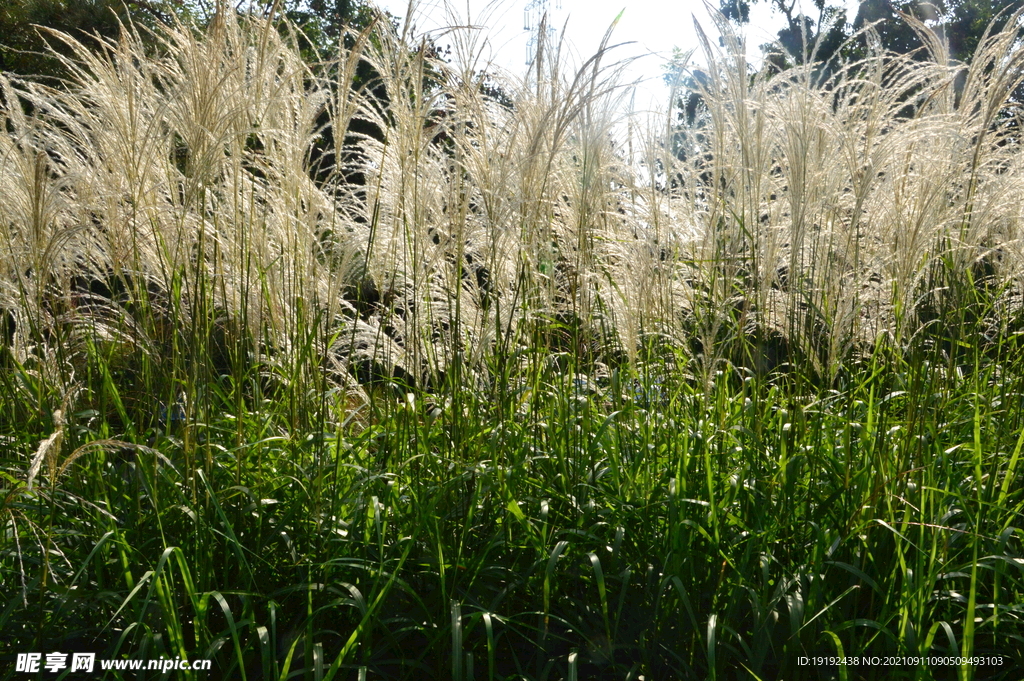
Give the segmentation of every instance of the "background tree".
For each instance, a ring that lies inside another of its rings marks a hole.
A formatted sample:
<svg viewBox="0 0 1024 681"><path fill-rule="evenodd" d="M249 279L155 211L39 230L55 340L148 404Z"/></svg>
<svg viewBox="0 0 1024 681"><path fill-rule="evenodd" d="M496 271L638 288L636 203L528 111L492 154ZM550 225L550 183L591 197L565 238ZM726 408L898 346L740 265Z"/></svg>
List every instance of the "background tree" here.
<svg viewBox="0 0 1024 681"><path fill-rule="evenodd" d="M121 26L131 23L151 29L173 22L175 17L202 29L214 14L219 4L217 0L6 0L0 3L0 70L22 76L57 78L65 74L59 59L49 53L48 46L64 53L63 45L41 29L52 29L68 33L89 45L97 45L94 36L116 40ZM300 44L307 61L314 63L336 51L338 41L348 28L357 31L367 28L378 14L365 0L280 0L275 8L274 0L242 0L225 5L238 11L260 14L276 11L300 29Z"/></svg>
<svg viewBox="0 0 1024 681"><path fill-rule="evenodd" d="M969 61L989 23L1001 17L1005 19L1024 6L1024 0L936 0L930 3L916 0L862 0L853 21L849 23L845 7L840 3L830 3L825 0L808 0L807 4L796 0L721 0L720 9L727 18L739 24L748 23L750 5L758 3L768 4L776 15L783 19L783 25L778 32L778 45L785 49L780 55L775 45L761 46L772 63L782 68L805 62L812 57L817 61L826 62L838 54L847 40L856 32L873 24L885 49L906 55L923 46L912 29L900 18L900 14L910 15L928 24L948 42L951 58L965 62ZM857 50L858 45L847 45L846 49ZM817 43L817 52L811 53Z"/></svg>
<svg viewBox="0 0 1024 681"><path fill-rule="evenodd" d="M132 22L153 29L160 23L169 23L175 15L183 19L192 19L203 14L204 6L185 0L6 0L0 4L0 70L17 75L49 79L59 78L65 75L61 61L48 51L49 46L61 53L66 53L65 46L39 28L49 28L67 33L89 45L96 45L95 36L112 39L119 35L120 25Z"/></svg>
<svg viewBox="0 0 1024 681"><path fill-rule="evenodd" d="M826 4L825 0L810 0L810 5L816 12L805 14L798 0L721 0L720 9L725 16L738 24L748 23L750 5L760 2L769 2L774 13L782 16L785 25L777 32L779 44L785 49L781 53L770 46L762 46L770 60L780 68L803 63L812 58L825 61L834 55L848 35L846 7ZM812 54L813 47L818 44L817 54Z"/></svg>

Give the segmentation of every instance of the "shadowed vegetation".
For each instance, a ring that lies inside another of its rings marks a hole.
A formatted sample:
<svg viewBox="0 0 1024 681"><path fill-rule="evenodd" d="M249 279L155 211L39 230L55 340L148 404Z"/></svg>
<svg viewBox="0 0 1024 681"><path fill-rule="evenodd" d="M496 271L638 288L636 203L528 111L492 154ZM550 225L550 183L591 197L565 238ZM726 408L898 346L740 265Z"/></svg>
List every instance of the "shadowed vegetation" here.
<svg viewBox="0 0 1024 681"><path fill-rule="evenodd" d="M1024 669L1021 449L1024 444L1020 227L1024 188L1014 92L1024 74L1024 51L1011 30L987 34L969 66L952 63L930 28L910 20L932 59L912 59L875 48L822 83L813 67L750 75L741 41L721 16L722 50L705 39L699 101L680 132L666 116L642 135L622 124L615 67L607 50L574 70L546 47L529 83L484 76L477 33L455 30L448 62L420 38L379 21L346 36L330 69L309 68L294 34L269 21L219 12L204 31L163 26L155 53L130 29L95 52L65 34L67 88L0 76L0 361L0 669L14 679L14 654L31 650L94 651L102 658L211 657L216 679L1018 679ZM799 665L800 656L954 657L954 661L868 666Z"/></svg>

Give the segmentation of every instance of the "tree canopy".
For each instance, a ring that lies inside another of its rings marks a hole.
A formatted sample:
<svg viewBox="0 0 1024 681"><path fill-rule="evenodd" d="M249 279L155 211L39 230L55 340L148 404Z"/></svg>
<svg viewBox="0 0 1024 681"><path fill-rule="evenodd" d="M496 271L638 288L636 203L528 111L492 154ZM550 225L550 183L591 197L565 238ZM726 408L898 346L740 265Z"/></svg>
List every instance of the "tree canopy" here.
<svg viewBox="0 0 1024 681"><path fill-rule="evenodd" d="M95 42L95 36L116 40L122 25L132 24L151 29L173 22L175 18L202 28L214 16L219 0L8 0L0 4L0 71L39 78L59 78L65 74L61 63L47 47L63 52L64 46L41 29L50 29L67 33L87 44ZM300 41L307 61L313 61L320 55L334 47L346 28L363 29L373 21L376 13L365 0L278 0L275 10L301 29ZM229 5L242 12L267 13L275 7L274 0L243 0Z"/></svg>
<svg viewBox="0 0 1024 681"><path fill-rule="evenodd" d="M169 23L173 16L190 17L202 11L202 6L187 0L8 0L0 5L0 71L26 76L53 78L65 75L60 61L48 50L49 46L63 53L63 46L41 29L50 29L67 33L88 44L94 41L94 36L105 38L117 38L122 24L132 22L151 28L161 23Z"/></svg>
<svg viewBox="0 0 1024 681"><path fill-rule="evenodd" d="M812 57L817 61L825 62L836 56L855 56L864 46L862 41L848 41L856 32L868 26L873 26L884 49L904 55L924 47L913 29L901 18L901 14L911 16L929 25L948 45L950 58L964 62L969 61L990 22L1007 19L1024 6L1024 0L936 0L930 3L913 0L862 0L855 16L850 18L843 3L831 3L826 0L811 0L802 12L799 0L720 0L720 9L727 18L740 24L748 22L750 6L758 3L770 5L774 14L782 18L783 26L778 32L777 45L762 45L771 63L781 68L803 63Z"/></svg>

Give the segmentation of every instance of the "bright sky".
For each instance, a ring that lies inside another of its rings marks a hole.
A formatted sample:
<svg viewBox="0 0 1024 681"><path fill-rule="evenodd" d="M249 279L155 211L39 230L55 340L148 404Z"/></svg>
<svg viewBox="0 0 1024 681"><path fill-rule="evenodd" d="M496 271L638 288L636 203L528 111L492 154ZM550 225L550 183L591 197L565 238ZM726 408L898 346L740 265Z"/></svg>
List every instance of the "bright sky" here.
<svg viewBox="0 0 1024 681"><path fill-rule="evenodd" d="M609 44L632 42L612 52L612 58L622 59L638 57L626 71L626 80L639 83L636 101L637 108L663 107L668 91L662 80L663 66L672 55L673 46L688 50L698 47L694 23L694 16L713 42L717 40L717 33L702 0L548 0L552 22L560 30L566 24L566 35L581 63L596 51L605 32L621 11L622 15ZM443 0L417 0L414 12L414 23L419 33L459 23L479 26L491 45L490 57L496 65L516 75L524 74L529 33L524 30L524 11L530 0L455 0L455 18ZM749 56L756 59L759 54L758 45L772 40L783 22L779 16L773 16L768 2L759 2L751 5L751 20L746 30ZM380 6L398 17L406 17L409 0L376 0ZM855 16L859 0L846 0L849 21ZM442 47L452 41L440 36L436 42ZM805 0L810 7L809 15L816 16L817 12L809 0Z"/></svg>

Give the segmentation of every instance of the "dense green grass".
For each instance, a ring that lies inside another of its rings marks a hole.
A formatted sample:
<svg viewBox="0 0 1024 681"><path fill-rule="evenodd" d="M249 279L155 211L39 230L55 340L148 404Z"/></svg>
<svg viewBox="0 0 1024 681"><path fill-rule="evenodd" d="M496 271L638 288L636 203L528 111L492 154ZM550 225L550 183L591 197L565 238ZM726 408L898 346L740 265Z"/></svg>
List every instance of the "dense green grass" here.
<svg viewBox="0 0 1024 681"><path fill-rule="evenodd" d="M1020 152L1010 94L1024 77L1024 54L1010 32L992 34L954 94L957 68L941 62L874 54L821 85L811 69L751 77L742 59L710 49L702 118L667 137L652 137L644 161L615 141L613 83L594 60L566 79L555 59L505 107L485 96L472 62L430 63L413 38L369 30L339 52L332 91L269 24L219 19L204 36L168 28L163 57L145 59L129 35L99 58L81 49L66 91L0 79L5 134L0 144L0 492L0 670L13 679L16 652L97 652L100 658L210 657L215 670L180 678L301 679L1019 679L1024 673L1024 361L1021 357ZM320 114L337 130L376 124L382 137L351 135L336 167L310 173ZM365 57L380 73L374 87L350 93L347 80ZM885 663L885 658L961 658L999 658L999 664ZM812 656L878 656L878 665L800 664Z"/></svg>
<svg viewBox="0 0 1024 681"><path fill-rule="evenodd" d="M406 678L836 678L836 669L797 666L799 655L1003 656L1004 665L962 670L954 666L848 668L841 678L1018 678L1024 650L1020 462L1024 382L1018 361L1002 356L961 366L936 365L934 356L907 358L880 350L833 389L810 390L787 377L766 378L725 370L707 387L682 377L686 367L655 362L596 381L538 351L501 383L477 392L450 387L430 393L381 385L370 404L355 412L337 394L305 395L233 385L228 377L196 386L211 394L195 415L160 425L138 396L108 396L105 413L91 407L68 415L62 451L44 463L31 490L25 486L24 463L53 425L40 417L34 437L26 422L5 455L5 602L0 625L6 650L95 650L106 655L213 657L217 678L282 678L301 671L313 678ZM96 381L78 403L100 408L111 368L95 356ZM105 440L118 417L136 442Z"/></svg>

